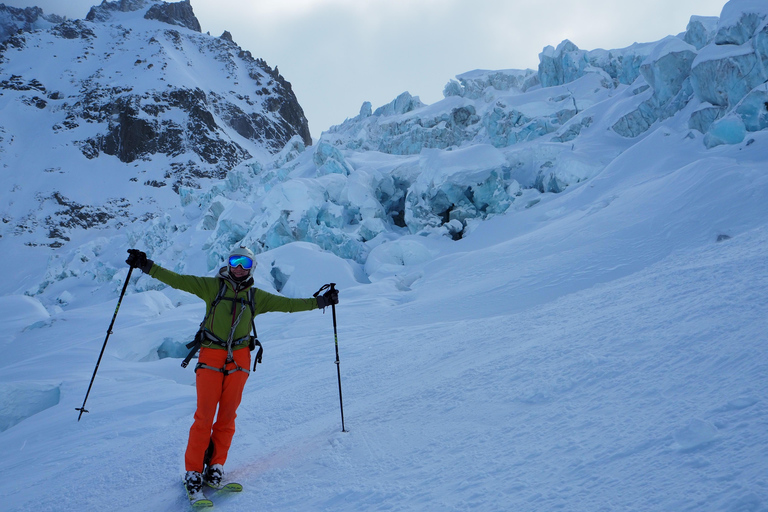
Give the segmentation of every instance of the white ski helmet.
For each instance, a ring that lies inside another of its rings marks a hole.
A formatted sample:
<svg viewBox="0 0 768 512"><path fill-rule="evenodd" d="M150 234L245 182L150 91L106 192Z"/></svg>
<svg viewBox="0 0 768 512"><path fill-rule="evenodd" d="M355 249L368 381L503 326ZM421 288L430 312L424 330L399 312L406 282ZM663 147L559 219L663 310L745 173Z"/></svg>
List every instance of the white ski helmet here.
<svg viewBox="0 0 768 512"><path fill-rule="evenodd" d="M227 260L227 264L229 269L233 267L240 266L249 271L248 276L252 276L256 263L254 254L246 247L241 246L232 250Z"/></svg>

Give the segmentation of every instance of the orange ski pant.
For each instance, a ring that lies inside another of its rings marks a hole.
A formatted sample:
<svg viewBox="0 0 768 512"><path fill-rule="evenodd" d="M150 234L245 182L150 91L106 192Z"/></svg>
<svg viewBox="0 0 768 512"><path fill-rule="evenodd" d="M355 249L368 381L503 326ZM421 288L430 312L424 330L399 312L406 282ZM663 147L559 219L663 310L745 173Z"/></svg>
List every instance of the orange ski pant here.
<svg viewBox="0 0 768 512"><path fill-rule="evenodd" d="M236 371L228 375L211 369L201 368L196 371L197 407L190 430L188 443L185 455L185 470L202 472L205 453L212 440L214 448L210 464L225 464L227 456L235 430L236 411L241 401L243 389L249 374L242 371ZM224 368L227 356L227 350L202 347L199 353L199 362L215 368ZM247 347L233 352L234 361L244 370L250 370L250 351ZM228 363L225 368L232 369L236 367L234 363Z"/></svg>

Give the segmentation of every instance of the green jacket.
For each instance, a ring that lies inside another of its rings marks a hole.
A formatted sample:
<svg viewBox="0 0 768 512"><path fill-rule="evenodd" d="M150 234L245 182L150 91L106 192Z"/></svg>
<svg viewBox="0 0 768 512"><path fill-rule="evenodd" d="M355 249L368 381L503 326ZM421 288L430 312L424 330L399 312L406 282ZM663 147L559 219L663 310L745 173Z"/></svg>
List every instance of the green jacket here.
<svg viewBox="0 0 768 512"><path fill-rule="evenodd" d="M236 283L227 276L226 267L221 269L218 277L201 277L189 275L180 275L155 264L149 270L149 275L174 288L194 294L206 302L206 314L208 318L204 327L220 339L227 340L232 327L240 315L233 337L233 351L248 346L252 317L267 312L286 312L290 313L318 309L316 298L293 299L275 295L254 287L255 314L252 315L250 307L241 308L239 304L228 300L221 300L211 313L211 306L220 289L220 280L224 280L227 286L224 297L242 299L247 303L249 296L248 290L253 286L252 278L242 284L243 288L235 291ZM210 348L226 349L214 343Z"/></svg>

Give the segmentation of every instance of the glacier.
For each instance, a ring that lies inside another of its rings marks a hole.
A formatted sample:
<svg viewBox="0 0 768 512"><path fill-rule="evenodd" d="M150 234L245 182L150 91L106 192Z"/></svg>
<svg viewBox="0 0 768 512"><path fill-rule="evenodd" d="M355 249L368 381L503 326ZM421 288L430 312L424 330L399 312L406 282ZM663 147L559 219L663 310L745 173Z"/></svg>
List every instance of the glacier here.
<svg viewBox="0 0 768 512"><path fill-rule="evenodd" d="M90 207L86 198L75 201L76 194L55 192L45 203L73 216L68 226L105 231L119 228L122 247L139 246L155 258L178 258L180 237L206 253L204 272L213 272L232 246L244 244L263 254L294 242L309 242L346 260L358 277L361 269L375 269L361 281L382 277L380 264L366 264L372 250L403 237L461 239L470 235L480 222L498 215L533 207L547 197L594 178L626 151L657 130L672 130L709 148L749 142L749 134L764 130L768 124L768 26L765 6L760 2L733 0L727 3L720 18L693 16L685 32L650 43L636 43L620 50L581 50L569 40L542 50L538 69L476 70L459 75L444 86L444 99L428 106L406 91L386 105L375 108L366 101L357 115L329 129L311 146L304 136L294 135L281 150L271 153L252 149L238 136L231 139L234 150L220 153L232 168L224 174L195 170L198 164L171 163L172 194L162 193L161 208L151 200L118 197L82 216ZM89 253L90 240L81 247L66 240L71 228L50 228L61 253L51 258L44 278L23 290L51 305L57 297L48 297L46 287L59 280L89 275L97 284L121 279L117 267L80 269L75 254ZM151 18L161 16L161 4L143 1L136 3L106 3L88 13L92 22L65 20L51 31L77 30L92 40L90 23L128 22L137 5L156 8ZM160 96L148 89L160 111L179 101L192 112L195 102L213 104L213 113L240 135L259 141L230 107L220 108L218 94L188 91L185 98ZM130 152L101 136L100 149L131 164L150 148L139 141ZM7 224L23 226L15 235L33 231L44 222L31 212L7 210ZM195 20L187 3L168 19L194 34L200 32ZM204 52L234 44L227 40L195 35L193 40ZM158 123L142 109L129 129L138 133ZM123 205L143 203L140 223L130 222ZM34 92L35 85L11 76L4 87ZM167 181L151 171L143 180L161 193ZM81 149L88 147L88 136L81 135L76 144ZM235 63L227 56L230 73L236 73ZM215 156L207 165L222 166ZM204 159L219 152L201 151ZM176 270L191 270L180 261ZM5 237L14 236L6 226Z"/></svg>
<svg viewBox="0 0 768 512"><path fill-rule="evenodd" d="M292 241L307 241L363 265L371 250L391 234L447 237L456 241L472 232L478 221L506 212L510 207L525 208L537 203L541 195L562 193L567 187L593 178L627 148L667 122L687 137L699 139L707 147L744 142L748 133L766 128L764 51L760 49L765 40L764 7L760 3L729 1L721 18L693 16L685 32L653 43L635 44L625 49L584 51L568 40L542 51L538 70L475 70L458 76L444 87L444 100L428 106L406 91L388 104L375 109L366 101L357 116L327 130L313 148L291 145L290 156L257 166L261 184L246 201L262 212L244 240L265 252ZM597 153L580 151L601 136L606 125L620 137L601 141L603 146ZM726 37L732 24L743 28L743 16L756 19L741 36ZM233 241L224 239L219 257ZM358 191L358 199L349 199L351 190ZM320 178L333 173L336 178Z"/></svg>
<svg viewBox="0 0 768 512"><path fill-rule="evenodd" d="M619 50L581 50L569 40L542 50L538 70L475 70L457 76L444 87L444 99L428 106L406 91L387 104L375 109L366 101L357 115L325 131L313 146L296 134L277 154L262 153L235 166L220 179L210 176L178 178L173 186L178 198L174 207L147 213L141 225L128 227L121 244L142 247L154 258L172 257L179 233L206 253L206 272L213 271L232 246L244 244L263 254L294 242L309 242L344 259L355 269L375 268L374 275L381 277L381 265L366 265L371 250L404 236L458 240L471 234L479 222L507 212L530 208L551 194L558 194L597 175L628 149L659 129L669 129L708 147L746 143L750 134L767 128L768 30L766 7L760 2L733 0L725 5L721 18L693 16L685 32L650 43L637 43ZM26 289L36 297L53 281L80 273L56 257L42 283ZM93 9L90 18L107 20L123 7ZM97 274L119 280L116 269ZM240 132L234 119L226 121Z"/></svg>

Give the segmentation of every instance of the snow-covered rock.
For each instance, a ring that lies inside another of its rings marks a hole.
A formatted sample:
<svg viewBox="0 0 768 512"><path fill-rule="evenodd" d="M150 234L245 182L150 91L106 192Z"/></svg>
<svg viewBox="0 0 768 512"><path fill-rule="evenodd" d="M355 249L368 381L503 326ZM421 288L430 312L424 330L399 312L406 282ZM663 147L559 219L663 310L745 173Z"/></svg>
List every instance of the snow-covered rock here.
<svg viewBox="0 0 768 512"><path fill-rule="evenodd" d="M29 7L22 9L0 4L0 44L20 32L31 32L37 30L49 29L62 22L66 19L57 15L46 15L40 7Z"/></svg>
<svg viewBox="0 0 768 512"><path fill-rule="evenodd" d="M26 169L25 192L16 194L13 209L5 211L6 219L15 218L18 233L30 234L35 242L57 247L69 242L71 230L115 227L138 218L148 221L162 213L157 201L166 202L181 188L199 188L205 180L225 178L230 170L247 160L279 152L296 135L307 145L311 143L307 121L289 83L275 70L227 38L202 34L189 0L173 3L156 0L120 0L95 6L84 21L44 16L40 10L19 11L1 6L0 20L7 20L10 13L28 25L12 25L23 30L39 29L15 35L0 46L0 149L4 166ZM71 185L73 175L87 176L92 183L100 182L99 191ZM14 177L6 174L0 180L6 189L14 189ZM27 121L37 126L35 130L23 129ZM134 215L127 215L127 205L135 206Z"/></svg>

